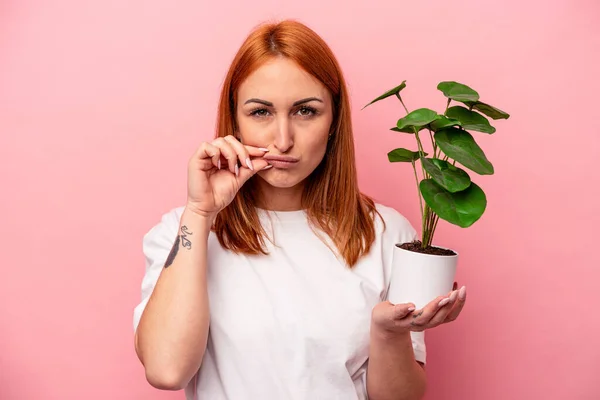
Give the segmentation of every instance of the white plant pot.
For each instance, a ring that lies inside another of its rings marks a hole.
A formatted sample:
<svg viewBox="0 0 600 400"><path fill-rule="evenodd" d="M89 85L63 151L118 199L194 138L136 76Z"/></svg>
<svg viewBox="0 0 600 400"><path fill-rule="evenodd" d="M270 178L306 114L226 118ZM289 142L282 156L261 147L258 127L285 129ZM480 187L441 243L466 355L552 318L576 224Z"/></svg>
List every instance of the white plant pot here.
<svg viewBox="0 0 600 400"><path fill-rule="evenodd" d="M390 285L387 299L394 304L412 302L418 310L437 297L447 295L452 289L456 274L458 254L455 250L456 255L450 256L433 255L415 252L400 248L398 243L394 248Z"/></svg>

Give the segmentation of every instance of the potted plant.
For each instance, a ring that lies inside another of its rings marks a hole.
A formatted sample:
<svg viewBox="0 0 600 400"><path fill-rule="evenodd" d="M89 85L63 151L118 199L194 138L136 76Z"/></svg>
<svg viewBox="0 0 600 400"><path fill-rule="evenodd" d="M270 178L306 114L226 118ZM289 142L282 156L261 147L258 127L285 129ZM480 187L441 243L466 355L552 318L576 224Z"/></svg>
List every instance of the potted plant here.
<svg viewBox="0 0 600 400"><path fill-rule="evenodd" d="M419 197L421 221L421 238L412 242L395 244L392 274L388 295L389 301L393 303L413 302L419 309L438 296L447 294L452 288L457 268L458 254L455 250L435 245L433 240L439 218L465 229L478 221L486 209L487 201L485 194L463 167L479 175L491 175L495 172L493 166L477 143L470 130L492 135L496 130L490 123L487 117L497 120L509 118L509 114L495 107L481 101L478 93L466 85L452 81L441 81L436 88L447 98L444 114L428 108L422 108L409 112L400 93L406 86L406 81L388 91L367 104L363 108L381 100L394 96L400 101L407 115L399 119L391 130L413 135L416 142L416 149L396 148L388 153L388 161L410 163L413 169Z"/></svg>

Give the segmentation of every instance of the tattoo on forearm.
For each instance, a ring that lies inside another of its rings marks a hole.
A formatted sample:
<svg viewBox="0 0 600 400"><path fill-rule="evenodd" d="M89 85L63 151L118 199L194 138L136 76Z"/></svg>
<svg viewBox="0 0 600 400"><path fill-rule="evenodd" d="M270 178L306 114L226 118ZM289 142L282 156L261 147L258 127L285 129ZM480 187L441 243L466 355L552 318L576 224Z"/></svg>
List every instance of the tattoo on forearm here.
<svg viewBox="0 0 600 400"><path fill-rule="evenodd" d="M181 235L181 239L183 247L185 247L189 249L191 249L191 241L188 239L187 239L186 235L192 235L192 233L188 230L187 226L182 226L181 231L184 233Z"/></svg>
<svg viewBox="0 0 600 400"><path fill-rule="evenodd" d="M164 268L168 268L174 261L178 252L180 243L184 247L191 250L191 241L187 237L187 235L193 235L184 224L181 228L182 235L177 235L173 246L165 262Z"/></svg>
<svg viewBox="0 0 600 400"><path fill-rule="evenodd" d="M179 235L177 235L173 246L167 258L165 263L164 268L168 268L173 262L178 252L179 247L180 239Z"/></svg>

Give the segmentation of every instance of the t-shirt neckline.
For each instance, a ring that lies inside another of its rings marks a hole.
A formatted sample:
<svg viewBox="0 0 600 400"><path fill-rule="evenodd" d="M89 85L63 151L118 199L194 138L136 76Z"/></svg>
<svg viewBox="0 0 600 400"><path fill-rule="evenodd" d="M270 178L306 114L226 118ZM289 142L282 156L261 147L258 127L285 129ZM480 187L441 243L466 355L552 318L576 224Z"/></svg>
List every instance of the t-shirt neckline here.
<svg viewBox="0 0 600 400"><path fill-rule="evenodd" d="M288 211L280 211L263 209L263 208L256 207L257 212L260 217L273 217L280 221L306 221L307 213L305 209Z"/></svg>

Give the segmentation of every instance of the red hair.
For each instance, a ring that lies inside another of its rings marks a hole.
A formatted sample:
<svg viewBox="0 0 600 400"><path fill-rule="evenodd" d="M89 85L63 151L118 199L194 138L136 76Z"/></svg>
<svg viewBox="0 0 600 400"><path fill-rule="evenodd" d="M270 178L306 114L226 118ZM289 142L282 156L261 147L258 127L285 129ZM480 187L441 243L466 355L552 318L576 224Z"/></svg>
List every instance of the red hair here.
<svg viewBox="0 0 600 400"><path fill-rule="evenodd" d="M325 42L311 29L299 22L287 20L279 23L263 24L250 33L235 56L223 84L219 106L216 137L222 137L235 134L236 126L237 91L243 81L254 71L270 59L283 56L293 61L321 82L330 92L333 102L333 118L325 158L306 180L302 201L311 225L318 228L330 237L340 255L351 268L362 255L368 252L375 238L374 217L377 213L373 200L361 193L358 189L349 99L345 81L335 56ZM258 178L254 177L244 184L232 202L218 214L213 228L222 246L235 252L250 254L266 253L264 247L266 234L261 225L255 206L256 202L253 181Z"/></svg>

